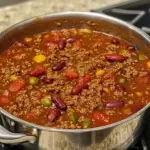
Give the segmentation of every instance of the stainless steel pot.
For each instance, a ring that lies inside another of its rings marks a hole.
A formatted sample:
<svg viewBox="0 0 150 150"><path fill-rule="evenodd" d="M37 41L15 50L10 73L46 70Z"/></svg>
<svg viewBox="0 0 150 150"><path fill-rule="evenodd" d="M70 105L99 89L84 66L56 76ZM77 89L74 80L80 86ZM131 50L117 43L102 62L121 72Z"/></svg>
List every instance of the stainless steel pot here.
<svg viewBox="0 0 150 150"><path fill-rule="evenodd" d="M95 128L87 129L62 129L50 128L36 125L22 120L8 113L1 108L1 117L0 138L0 142L3 143L15 144L22 143L27 149L31 148L33 150L92 150L120 150L125 149L131 145L134 141L140 134L142 130L142 120L144 112L148 108L150 103L141 110L135 114L121 121L105 126ZM102 14L89 13L77 12L69 12L65 13L62 13L37 17L24 21L12 27L1 33L0 38L0 42L1 52L7 48L12 43L16 40L22 38L24 36L31 35L35 33L43 32L47 30L76 27L77 28L85 27L100 31L117 35L126 40L135 44L141 49L146 50L150 47L150 40L148 36L139 29L118 19L113 18Z"/></svg>

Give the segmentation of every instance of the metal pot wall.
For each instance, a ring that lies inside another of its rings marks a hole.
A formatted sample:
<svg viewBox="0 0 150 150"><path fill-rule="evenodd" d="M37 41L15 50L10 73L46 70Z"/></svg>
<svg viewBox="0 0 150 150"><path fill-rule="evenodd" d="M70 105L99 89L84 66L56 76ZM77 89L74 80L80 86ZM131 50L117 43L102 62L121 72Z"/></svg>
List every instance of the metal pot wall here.
<svg viewBox="0 0 150 150"><path fill-rule="evenodd" d="M139 135L142 131L142 121L145 110L149 107L150 103L141 110L135 114L121 121L105 126L95 128L85 129L59 129L40 126L24 121L8 113L1 108L1 122L2 126L0 128L0 142L3 143L15 144L22 143L27 149L38 150L102 150L120 150L125 149L130 146ZM26 36L45 31L55 29L70 28L74 27L79 28L89 28L93 30L100 31L116 35L130 42L135 44L140 49L147 50L150 45L150 40L148 36L139 29L135 27L120 20L101 14L90 13L76 12L69 12L65 13L61 13L52 15L46 15L38 17L33 18L22 22L12 27L1 33L0 38L0 42L1 52L5 50L16 40L22 38Z"/></svg>

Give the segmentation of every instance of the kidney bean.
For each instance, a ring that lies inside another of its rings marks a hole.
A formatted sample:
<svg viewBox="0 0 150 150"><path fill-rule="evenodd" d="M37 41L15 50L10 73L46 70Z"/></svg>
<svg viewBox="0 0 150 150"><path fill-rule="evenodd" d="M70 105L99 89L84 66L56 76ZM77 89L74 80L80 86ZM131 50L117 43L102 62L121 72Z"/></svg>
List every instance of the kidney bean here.
<svg viewBox="0 0 150 150"><path fill-rule="evenodd" d="M117 62L122 62L126 59L125 58L123 55L115 54L109 54L105 55L105 57L108 61Z"/></svg>
<svg viewBox="0 0 150 150"><path fill-rule="evenodd" d="M82 92L83 87L81 85L77 84L72 88L71 94L72 93L74 95L76 95Z"/></svg>
<svg viewBox="0 0 150 150"><path fill-rule="evenodd" d="M45 74L46 72L45 68L42 67L42 66L38 66L35 68L30 72L29 73L30 76L35 76L35 77Z"/></svg>
<svg viewBox="0 0 150 150"><path fill-rule="evenodd" d="M54 122L61 114L60 110L57 108L52 109L50 112L49 112L47 117L50 122Z"/></svg>
<svg viewBox="0 0 150 150"><path fill-rule="evenodd" d="M63 50L66 46L66 41L64 40L60 40L58 43L58 45L59 49Z"/></svg>
<svg viewBox="0 0 150 150"><path fill-rule="evenodd" d="M52 101L58 108L62 110L66 110L67 108L66 104L60 99L61 98L56 95L52 95L51 97Z"/></svg>
<svg viewBox="0 0 150 150"><path fill-rule="evenodd" d="M112 101L105 103L105 107L108 108L116 108L123 107L124 106L124 102L119 100L115 100L117 101Z"/></svg>
<svg viewBox="0 0 150 150"><path fill-rule="evenodd" d="M64 68L65 64L65 62L63 61L59 62L58 62L53 65L52 68L53 71L59 71Z"/></svg>
<svg viewBox="0 0 150 150"><path fill-rule="evenodd" d="M72 43L76 41L77 39L73 37L71 37L66 40L68 43Z"/></svg>
<svg viewBox="0 0 150 150"><path fill-rule="evenodd" d="M46 84L50 84L55 80L52 78L48 78L44 76L43 78L42 76L41 80L44 81L42 82Z"/></svg>
<svg viewBox="0 0 150 150"><path fill-rule="evenodd" d="M88 88L88 84L87 84L90 80L91 82L91 76L87 75L85 75L85 76L79 79L77 83L72 89L71 93L74 95L76 95L82 92L83 89L87 89Z"/></svg>
<svg viewBox="0 0 150 150"><path fill-rule="evenodd" d="M111 43L116 45L120 44L120 43L119 39L115 38L113 39L112 39Z"/></svg>
<svg viewBox="0 0 150 150"><path fill-rule="evenodd" d="M129 45L125 48L127 48L127 50L133 51L137 49L133 46L131 45Z"/></svg>
<svg viewBox="0 0 150 150"><path fill-rule="evenodd" d="M15 45L16 45L22 48L24 48L28 47L28 45L24 43L17 41L16 40Z"/></svg>

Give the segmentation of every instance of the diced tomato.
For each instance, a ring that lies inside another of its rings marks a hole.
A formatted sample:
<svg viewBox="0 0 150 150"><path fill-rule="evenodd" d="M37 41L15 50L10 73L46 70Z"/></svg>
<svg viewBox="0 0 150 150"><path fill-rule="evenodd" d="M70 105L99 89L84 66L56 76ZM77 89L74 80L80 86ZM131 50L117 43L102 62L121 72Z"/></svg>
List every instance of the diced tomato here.
<svg viewBox="0 0 150 150"><path fill-rule="evenodd" d="M85 82L88 82L92 80L90 79L92 79L90 75L85 75L83 78Z"/></svg>
<svg viewBox="0 0 150 150"><path fill-rule="evenodd" d="M10 92L17 92L21 90L25 85L25 81L23 80L15 80L13 81L9 84L8 89Z"/></svg>
<svg viewBox="0 0 150 150"><path fill-rule="evenodd" d="M110 117L107 115L99 111L94 111L92 115L93 118L96 122L97 123L100 125L106 125L110 123Z"/></svg>
<svg viewBox="0 0 150 150"><path fill-rule="evenodd" d="M35 76L35 77L45 74L46 72L45 68L41 66L38 66L35 68L30 72L29 73L30 76Z"/></svg>
<svg viewBox="0 0 150 150"><path fill-rule="evenodd" d="M60 32L56 32L53 37L53 38L55 41L59 41L60 39L60 35L61 33Z"/></svg>
<svg viewBox="0 0 150 150"><path fill-rule="evenodd" d="M137 76L136 81L138 84L143 84L144 83L145 84L149 82L150 80L149 81L150 78L147 76L140 76L142 77L138 77Z"/></svg>
<svg viewBox="0 0 150 150"><path fill-rule="evenodd" d="M79 79L78 84L81 84L79 85L84 84L84 85L87 84L90 80L91 82L91 78L92 79L90 75L87 75L83 76L83 77Z"/></svg>
<svg viewBox="0 0 150 150"><path fill-rule="evenodd" d="M78 73L73 69L69 69L71 70L67 70L65 76L67 80L71 80L75 79L79 77Z"/></svg>
<svg viewBox="0 0 150 150"><path fill-rule="evenodd" d="M26 116L29 121L33 121L36 117L34 113L32 112L31 112L26 115L28 116Z"/></svg>
<svg viewBox="0 0 150 150"><path fill-rule="evenodd" d="M79 47L81 47L81 43L78 39L77 42L76 40L74 44Z"/></svg>
<svg viewBox="0 0 150 150"><path fill-rule="evenodd" d="M0 96L0 106L4 106L9 104L10 103L10 99L8 97L4 96Z"/></svg>

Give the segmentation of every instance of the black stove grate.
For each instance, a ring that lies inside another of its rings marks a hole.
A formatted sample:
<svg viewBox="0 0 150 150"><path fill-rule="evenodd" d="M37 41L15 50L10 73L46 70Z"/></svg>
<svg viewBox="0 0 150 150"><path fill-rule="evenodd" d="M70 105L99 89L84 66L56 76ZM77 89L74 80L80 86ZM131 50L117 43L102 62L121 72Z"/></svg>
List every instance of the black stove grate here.
<svg viewBox="0 0 150 150"><path fill-rule="evenodd" d="M131 0L128 2L117 5L112 6L103 8L102 9L92 10L93 12L102 13L112 16L116 17L134 25L140 28L144 31L150 35L150 0Z"/></svg>

